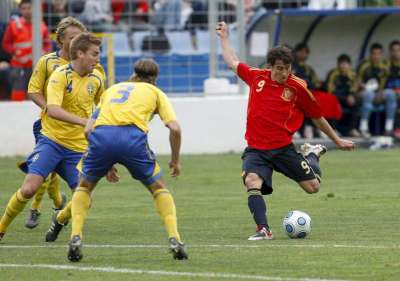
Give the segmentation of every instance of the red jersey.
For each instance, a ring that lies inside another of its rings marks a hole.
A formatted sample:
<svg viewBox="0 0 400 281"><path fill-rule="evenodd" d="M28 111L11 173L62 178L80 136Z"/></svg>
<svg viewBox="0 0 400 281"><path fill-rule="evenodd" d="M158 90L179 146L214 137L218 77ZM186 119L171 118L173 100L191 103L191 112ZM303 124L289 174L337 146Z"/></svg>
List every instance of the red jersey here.
<svg viewBox="0 0 400 281"><path fill-rule="evenodd" d="M237 71L240 78L249 85L250 89L247 112L246 139L249 147L260 149L275 149L289 145L292 141L292 136L302 125L305 115L311 118L318 118L322 117L320 107L314 96L308 89L305 81L292 74L290 74L287 80L284 84L280 84L271 79L271 70L253 68L243 63L239 63Z"/></svg>
<svg viewBox="0 0 400 281"><path fill-rule="evenodd" d="M14 67L31 68L32 66L32 57L33 59L32 49L33 45L32 40L32 23L27 21L22 17L18 17L12 20L11 20L6 29L3 39L3 49L12 56L10 64ZM41 22L40 30L43 42L42 53L48 53L51 49L51 44L47 27L44 22Z"/></svg>

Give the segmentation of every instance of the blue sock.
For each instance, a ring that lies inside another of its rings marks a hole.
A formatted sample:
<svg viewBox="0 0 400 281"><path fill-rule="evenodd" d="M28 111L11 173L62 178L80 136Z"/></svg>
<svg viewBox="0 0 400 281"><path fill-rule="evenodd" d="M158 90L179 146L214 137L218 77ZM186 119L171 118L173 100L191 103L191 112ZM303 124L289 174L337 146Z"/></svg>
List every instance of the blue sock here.
<svg viewBox="0 0 400 281"><path fill-rule="evenodd" d="M313 153L311 153L305 157L307 160L309 164L315 173L320 177L322 177L322 173L319 165L319 161L318 156Z"/></svg>
<svg viewBox="0 0 400 281"><path fill-rule="evenodd" d="M249 195L248 200L248 205L249 209L253 216L254 220L258 227L259 228L264 227L267 229L269 229L267 221L266 212L266 205L262 195Z"/></svg>

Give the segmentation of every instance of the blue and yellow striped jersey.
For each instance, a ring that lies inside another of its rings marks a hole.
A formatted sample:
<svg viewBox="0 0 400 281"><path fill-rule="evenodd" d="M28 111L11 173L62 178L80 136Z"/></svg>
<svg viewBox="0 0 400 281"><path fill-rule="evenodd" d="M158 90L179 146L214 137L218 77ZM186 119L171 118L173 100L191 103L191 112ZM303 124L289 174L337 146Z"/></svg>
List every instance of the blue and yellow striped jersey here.
<svg viewBox="0 0 400 281"><path fill-rule="evenodd" d="M176 120L176 116L173 108L165 93L151 84L142 82L122 82L111 87L103 94L99 109L97 119L94 126L109 125L117 126L134 125L146 133L148 132L148 124L151 120L154 114L158 114L165 125L171 121Z"/></svg>
<svg viewBox="0 0 400 281"><path fill-rule="evenodd" d="M59 56L58 52L54 52L45 55L41 57L35 67L32 75L29 82L28 91L30 93L39 93L43 95L47 102L47 87L49 78L54 71L60 66L68 64L69 62ZM103 68L100 64L96 64L96 68L101 74L103 80L106 80L105 73ZM41 111L41 119L43 116L45 111Z"/></svg>
<svg viewBox="0 0 400 281"><path fill-rule="evenodd" d="M95 107L104 91L104 82L103 75L96 69L91 73L82 77L72 69L71 65L70 64L57 68L50 77L47 88L47 105L59 105L65 110L79 117L88 119L92 114ZM84 127L72 124L54 119L45 114L42 118L42 134L63 146L74 151L81 152L85 151L87 145L87 141L84 135Z"/></svg>

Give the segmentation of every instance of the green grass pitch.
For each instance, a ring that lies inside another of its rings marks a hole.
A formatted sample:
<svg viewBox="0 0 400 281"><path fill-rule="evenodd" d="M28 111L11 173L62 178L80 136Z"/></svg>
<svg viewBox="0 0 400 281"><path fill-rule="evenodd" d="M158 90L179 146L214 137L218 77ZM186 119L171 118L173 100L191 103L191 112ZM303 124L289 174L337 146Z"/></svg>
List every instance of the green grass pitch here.
<svg viewBox="0 0 400 281"><path fill-rule="evenodd" d="M400 149L374 152L363 150L351 152L329 151L321 160L323 183L319 193L311 195L304 193L298 185L280 174L274 173L274 194L267 198L270 224L275 236L273 241L247 241L247 237L254 232L254 226L247 207L247 197L241 181L241 160L238 154L182 156L182 176L175 180L166 175L167 184L176 201L180 232L187 245L190 259L182 262L173 260L167 250L167 237L149 194L138 182L133 182L125 169L120 166L121 182L114 185L102 181L96 190L84 232L84 259L79 263L68 263L66 256L70 225L61 233L57 242L50 244L44 243L44 235L49 225L52 205L46 196L43 202L41 223L35 230L28 230L24 226L28 208L14 221L4 239L0 243L0 280L150 280L272 280L276 281L369 280L400 281ZM2 213L11 195L21 184L24 176L14 167L19 158L0 158L0 212ZM310 237L302 240L290 240L282 231L282 218L291 209L303 210L311 216L313 227ZM167 169L168 157L159 157L162 168ZM70 195L69 191L64 183L62 189Z"/></svg>

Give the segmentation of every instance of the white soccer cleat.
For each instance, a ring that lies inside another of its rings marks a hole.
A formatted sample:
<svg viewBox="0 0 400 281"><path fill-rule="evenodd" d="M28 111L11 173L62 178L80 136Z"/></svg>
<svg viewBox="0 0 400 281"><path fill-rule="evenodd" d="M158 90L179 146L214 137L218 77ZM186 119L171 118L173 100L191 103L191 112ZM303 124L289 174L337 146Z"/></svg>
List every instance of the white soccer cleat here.
<svg viewBox="0 0 400 281"><path fill-rule="evenodd" d="M272 231L269 230L264 227L259 230L253 235L251 235L248 239L249 241L253 241L264 240L266 239L269 240L273 239L273 236Z"/></svg>
<svg viewBox="0 0 400 281"><path fill-rule="evenodd" d="M310 153L314 153L318 158L322 155L326 153L327 149L326 146L320 144L312 145L309 143L304 143L300 148L301 154L305 157L309 155Z"/></svg>

